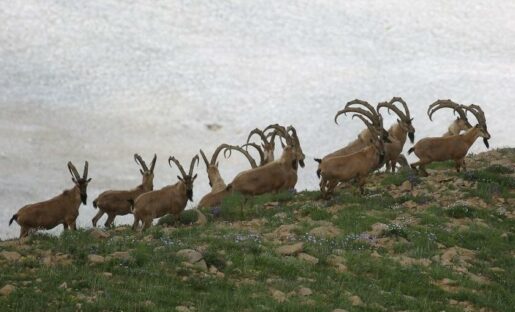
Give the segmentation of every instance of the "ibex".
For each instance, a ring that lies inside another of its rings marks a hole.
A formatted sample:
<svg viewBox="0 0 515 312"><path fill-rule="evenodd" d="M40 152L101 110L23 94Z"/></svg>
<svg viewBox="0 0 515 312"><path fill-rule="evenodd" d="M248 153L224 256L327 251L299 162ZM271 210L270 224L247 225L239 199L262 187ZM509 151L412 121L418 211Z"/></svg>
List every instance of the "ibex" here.
<svg viewBox="0 0 515 312"><path fill-rule="evenodd" d="M192 160L190 166L188 175L178 161L173 157L169 157L169 164L172 168L171 162L173 161L180 171L182 176L176 176L180 180L176 184L163 187L162 189L148 192L141 195L132 203L133 208L134 222L132 228L135 231L141 220L143 223L143 229L146 229L152 225L153 219L161 217L169 213L178 218L180 214L185 208L188 200L193 201L193 181L197 178L197 174L193 175L193 171L196 161L198 165L199 158L197 154Z"/></svg>
<svg viewBox="0 0 515 312"><path fill-rule="evenodd" d="M293 139L288 133L288 131L294 132L294 130L287 130L283 127L276 125L271 125L264 130L273 129L286 140L286 145L283 150L281 158L263 166L244 171L236 176L227 188L228 191L237 192L247 195L258 195L271 192L277 192L291 188L296 183L296 176L297 164L304 166L304 156L297 140Z"/></svg>
<svg viewBox="0 0 515 312"><path fill-rule="evenodd" d="M131 213L131 208L130 201L134 201L138 196L153 189L154 170L157 157L155 154L149 169L140 155L134 154L134 161L141 166L140 172L142 176L142 183L135 188L130 190L109 190L102 193L93 201L93 206L99 209L99 211L92 220L93 227L96 227L98 220L106 213L108 217L105 223L106 228L107 227L111 226L114 220L117 215L125 215Z"/></svg>
<svg viewBox="0 0 515 312"><path fill-rule="evenodd" d="M465 106L476 117L478 124L461 135L455 135L443 137L439 137L425 138L417 142L414 147L409 150L409 153L415 152L420 161L411 164L412 169L420 171L424 177L428 175L425 166L435 161L439 161L454 160L456 165L456 169L459 173L461 167L466 170L464 159L469 149L478 137L483 137L485 145L489 148L488 140L491 136L488 132L484 113L479 106L475 105Z"/></svg>
<svg viewBox="0 0 515 312"><path fill-rule="evenodd" d="M262 160L260 165L264 165L265 164L274 161L275 142L275 135L270 137L270 139L268 139L264 132L266 132L256 128L250 132L245 145L242 146L244 146L248 145L252 136L256 134L260 136L262 140L262 141L261 145L263 149L261 150L260 154L263 153L264 157ZM259 147L257 151L260 151Z"/></svg>
<svg viewBox="0 0 515 312"><path fill-rule="evenodd" d="M74 165L68 161L68 168L72 176L74 187L68 190L63 191L62 194L58 195L53 198L43 202L27 205L20 209L17 213L13 215L9 222L10 226L14 220L21 226L20 234L20 238L26 237L31 229L52 229L61 223L66 231L69 227L74 231L76 228L76 220L79 214L79 209L81 202L86 206L87 200L87 189L88 183L92 180L87 178L88 174L88 163L86 160L82 178L78 173Z"/></svg>
<svg viewBox="0 0 515 312"><path fill-rule="evenodd" d="M457 104L449 99L445 100L441 100L439 99L429 106L427 113L432 122L432 115L438 110L444 108L449 108L453 109L454 113L458 113L457 119L450 124L448 128L448 131L443 134L444 137L454 135L459 135L461 131L465 131L473 127L468 120L466 113L464 110L464 105Z"/></svg>
<svg viewBox="0 0 515 312"><path fill-rule="evenodd" d="M221 144L215 151L213 154L210 162L208 162L207 158L202 150L200 150L200 153L205 162L210 186L212 187L211 191L202 198L199 203L197 207L213 207L221 204L222 200L228 193L226 190L226 185L224 181L219 172L217 158L220 152L224 149L224 155L226 151L236 150L240 152L248 159L250 164L252 168L258 167L255 161L248 152L244 150L240 147L226 144Z"/></svg>
<svg viewBox="0 0 515 312"><path fill-rule="evenodd" d="M369 142L369 145L357 152L346 155L333 157L321 160L315 159L320 164L316 174L321 178L320 185L320 189L324 198L327 198L334 190L338 183L345 182L355 179L358 184L361 193L364 193L364 187L368 174L377 168L378 164L382 163L384 156L384 144L381 133L361 115L353 115L353 117L357 117L364 122L372 135Z"/></svg>
<svg viewBox="0 0 515 312"><path fill-rule="evenodd" d="M409 110L405 101L400 97L394 97L388 102L382 102L377 105L377 109L378 113L381 108L388 108L388 113L391 109L397 114L400 119L397 119L397 123L391 126L388 131L389 135L389 139L393 142L385 144L385 156L386 172L390 171L395 172L396 165L398 158L402 151L407 138L408 136L412 144L414 141L415 129L412 124L413 118L411 118ZM396 102L400 102L403 106L405 112L403 112L393 104Z"/></svg>

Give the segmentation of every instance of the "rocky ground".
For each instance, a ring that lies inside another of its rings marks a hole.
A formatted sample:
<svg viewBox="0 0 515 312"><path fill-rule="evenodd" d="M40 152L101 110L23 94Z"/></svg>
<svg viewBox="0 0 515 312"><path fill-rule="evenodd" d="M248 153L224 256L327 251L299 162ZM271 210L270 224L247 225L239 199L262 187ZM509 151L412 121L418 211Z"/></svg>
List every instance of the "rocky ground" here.
<svg viewBox="0 0 515 312"><path fill-rule="evenodd" d="M233 195L220 208L204 210L202 215L187 210L176 225L167 217L146 232L133 233L126 225L109 229L89 229L63 233L58 237L36 233L26 240L0 241L0 310L131 311L430 311L511 311L515 305L515 220L515 149L502 149L468 157L468 172L457 174L450 163L438 163L429 168L430 178L417 178L408 169L395 174L376 174L370 179L365 197L358 195L352 186L344 188L329 201L320 199L319 192L288 193L258 197L248 201Z"/></svg>

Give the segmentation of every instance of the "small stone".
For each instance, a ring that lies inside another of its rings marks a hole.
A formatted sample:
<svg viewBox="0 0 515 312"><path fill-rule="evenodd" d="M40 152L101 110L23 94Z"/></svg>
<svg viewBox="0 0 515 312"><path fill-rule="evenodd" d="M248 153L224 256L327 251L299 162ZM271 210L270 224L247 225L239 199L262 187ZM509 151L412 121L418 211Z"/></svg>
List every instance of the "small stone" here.
<svg viewBox="0 0 515 312"><path fill-rule="evenodd" d="M68 287L66 282L64 282L58 287L61 289L67 289Z"/></svg>
<svg viewBox="0 0 515 312"><path fill-rule="evenodd" d="M165 246L157 246L159 247L155 247L153 251L156 252L160 252L165 250Z"/></svg>
<svg viewBox="0 0 515 312"><path fill-rule="evenodd" d="M290 256L295 255L299 253L303 250L304 244L301 242L291 245L286 245L276 248L276 253L283 256Z"/></svg>
<svg viewBox="0 0 515 312"><path fill-rule="evenodd" d="M94 228L96 229L92 229L90 233L91 236L96 239L106 239L110 237L110 234L102 230L98 229Z"/></svg>
<svg viewBox="0 0 515 312"><path fill-rule="evenodd" d="M16 288L12 285L8 284L6 285L0 289L0 295L3 296L9 296Z"/></svg>
<svg viewBox="0 0 515 312"><path fill-rule="evenodd" d="M114 275L110 272L103 272L102 275L105 277L110 278Z"/></svg>
<svg viewBox="0 0 515 312"><path fill-rule="evenodd" d="M411 185L410 181L407 180L405 181L400 185L399 190L402 192L408 192L412 189L412 185Z"/></svg>
<svg viewBox="0 0 515 312"><path fill-rule="evenodd" d="M206 264L205 260L201 260L193 264L193 268L194 268L201 271L206 272L208 271L207 262Z"/></svg>
<svg viewBox="0 0 515 312"><path fill-rule="evenodd" d="M144 303L145 306L150 307L155 305L152 301L148 300L147 299Z"/></svg>
<svg viewBox="0 0 515 312"><path fill-rule="evenodd" d="M286 296L284 292L277 290L272 290L272 296L277 302L282 303L282 302L286 301Z"/></svg>
<svg viewBox="0 0 515 312"><path fill-rule="evenodd" d="M315 257L305 253L299 253L297 257L298 257L298 259L305 261L311 264L315 265L319 263L319 259Z"/></svg>
<svg viewBox="0 0 515 312"><path fill-rule="evenodd" d="M352 305L355 306L362 306L363 304L363 302L359 296L355 295L354 295L349 298L351 302Z"/></svg>
<svg viewBox="0 0 515 312"><path fill-rule="evenodd" d="M303 287L299 289L298 294L301 296L309 296L313 294L312 290L308 288L304 287Z"/></svg>
<svg viewBox="0 0 515 312"><path fill-rule="evenodd" d="M316 237L323 238L333 238L340 235L341 231L337 228L331 225L332 226L322 226L314 228L309 232L312 235Z"/></svg>
<svg viewBox="0 0 515 312"><path fill-rule="evenodd" d="M188 307L184 306L176 306L175 309L177 312L190 312L190 309Z"/></svg>
<svg viewBox="0 0 515 312"><path fill-rule="evenodd" d="M18 252L12 251L2 251L1 253L0 251L0 256L1 256L8 261L13 261L11 262L18 261L21 257L21 256Z"/></svg>
<svg viewBox="0 0 515 312"><path fill-rule="evenodd" d="M349 312L347 310L343 309L335 309L331 312Z"/></svg>
<svg viewBox="0 0 515 312"><path fill-rule="evenodd" d="M195 263L199 261L203 258L202 254L195 250L189 249L181 249L183 250L179 250L176 255L179 257L186 259L189 263Z"/></svg>
<svg viewBox="0 0 515 312"><path fill-rule="evenodd" d="M92 255L88 255L88 261L94 264L100 264L105 262L105 257L98 255L90 254Z"/></svg>
<svg viewBox="0 0 515 312"><path fill-rule="evenodd" d="M116 259L128 261L131 260L132 257L130 256L129 252L115 252L111 254L111 258L112 257Z"/></svg>

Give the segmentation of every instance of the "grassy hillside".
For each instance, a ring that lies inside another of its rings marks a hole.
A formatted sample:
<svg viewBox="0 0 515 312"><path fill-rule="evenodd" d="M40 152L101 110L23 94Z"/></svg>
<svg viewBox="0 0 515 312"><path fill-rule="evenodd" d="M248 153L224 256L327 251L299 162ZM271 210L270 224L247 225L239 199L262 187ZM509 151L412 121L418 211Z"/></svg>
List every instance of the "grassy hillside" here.
<svg viewBox="0 0 515 312"><path fill-rule="evenodd" d="M415 178L408 172L374 175L370 180L365 197L358 195L353 187L346 187L329 201L319 199L319 192L312 191L262 196L246 201L240 196L229 197L221 207L203 211L208 220L207 224L196 224L197 213L186 211L177 223L165 218L146 232L133 233L128 227L117 227L104 231L87 229L65 233L57 237L37 233L25 241L0 241L0 311L7 311L247 311L331 311L338 309L353 311L511 311L515 305L515 173L515 149L501 149L467 158L469 172L456 174L449 163L440 163L430 168L430 178Z"/></svg>

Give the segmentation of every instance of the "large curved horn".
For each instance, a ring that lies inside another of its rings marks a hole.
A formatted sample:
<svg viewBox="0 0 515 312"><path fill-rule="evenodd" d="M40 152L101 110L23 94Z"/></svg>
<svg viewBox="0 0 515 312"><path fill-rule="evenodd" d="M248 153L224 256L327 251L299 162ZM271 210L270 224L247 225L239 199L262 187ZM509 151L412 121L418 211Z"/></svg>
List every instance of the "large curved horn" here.
<svg viewBox="0 0 515 312"><path fill-rule="evenodd" d="M255 148L258 152L260 157L260 163L261 165L264 164L264 158L265 156L263 151L260 146L254 143L247 143L241 146L242 148L245 147L251 146ZM225 156L225 151L224 154Z"/></svg>
<svg viewBox="0 0 515 312"><path fill-rule="evenodd" d="M192 159L190 166L189 172L189 176L192 177L193 173L194 165L195 167L195 163L196 161L198 167L199 160L199 156L197 155L195 155Z"/></svg>
<svg viewBox="0 0 515 312"><path fill-rule="evenodd" d="M292 139L285 128L284 127L277 124L273 124L271 125L270 125L263 130L263 132L266 132L268 130L273 129L278 132L276 133L281 136L285 139L287 144L291 146L293 145Z"/></svg>
<svg viewBox="0 0 515 312"><path fill-rule="evenodd" d="M246 143L250 143L249 142L252 136L256 134L259 135L264 143L270 143L267 140L266 135L265 137L264 131L260 130L259 128L255 128L250 132L248 137Z"/></svg>
<svg viewBox="0 0 515 312"><path fill-rule="evenodd" d="M170 162L173 161L178 168L181 173L184 179L187 176L185 171L184 170L184 169L177 159L175 157L171 156L170 155L168 162L170 167L172 167L172 166Z"/></svg>
<svg viewBox="0 0 515 312"><path fill-rule="evenodd" d="M347 107L349 108L345 108L337 112L334 118L335 123L338 124L337 119L341 114L352 113L357 113L365 116L371 120L373 122L375 122L375 116L371 113L363 109L359 108L351 107Z"/></svg>
<svg viewBox="0 0 515 312"><path fill-rule="evenodd" d="M432 115L438 110L442 108L451 108L456 112L458 113L461 119L466 120L467 120L466 114L462 107L458 104L450 100L451 99L443 100L439 99L430 105L428 109L427 113L431 121L432 121Z"/></svg>
<svg viewBox="0 0 515 312"><path fill-rule="evenodd" d="M225 144L221 144L221 145L217 147L217 148L212 155L212 156L211 160L210 165L214 166L215 165L219 154L221 150L226 148L230 146L231 145Z"/></svg>
<svg viewBox="0 0 515 312"><path fill-rule="evenodd" d="M371 115L375 117L374 118L370 118L375 126L381 126L382 128L382 117L373 106L366 101L356 99L349 102L345 105L345 108L348 108L353 105L361 105L365 107L369 110Z"/></svg>
<svg viewBox="0 0 515 312"><path fill-rule="evenodd" d="M89 165L88 161L85 161L84 169L83 174L83 179L86 180L88 175L88 171Z"/></svg>
<svg viewBox="0 0 515 312"><path fill-rule="evenodd" d="M70 160L67 165L71 175L77 181L79 181L81 178L76 168L72 163Z"/></svg>
<svg viewBox="0 0 515 312"><path fill-rule="evenodd" d="M207 169L209 166L209 162L205 154L202 149L200 149L200 153L205 163Z"/></svg>
<svg viewBox="0 0 515 312"><path fill-rule="evenodd" d="M231 156L231 150L235 150L241 152L248 160L251 165L252 168L256 168L257 166L257 165L255 161L249 153L239 146L227 145L225 148L224 152L224 156L228 157L227 158ZM229 156L226 156L226 152L229 152Z"/></svg>
<svg viewBox="0 0 515 312"><path fill-rule="evenodd" d="M378 111L382 108L387 108L389 113L391 109L393 111L399 116L399 117L401 120L406 121L407 119L406 115L398 108L391 103L387 102L382 102L377 105L377 111L380 112Z"/></svg>
<svg viewBox="0 0 515 312"><path fill-rule="evenodd" d="M139 154L134 154L134 156L135 162L141 166L145 172L148 172L149 170L146 164Z"/></svg>
<svg viewBox="0 0 515 312"><path fill-rule="evenodd" d="M479 124L485 128L486 130L486 119L484 113L484 112L479 105L473 104L467 106L463 105L463 108L471 112L476 118Z"/></svg>
<svg viewBox="0 0 515 312"><path fill-rule="evenodd" d="M379 134L376 128L370 123L362 116L357 114L354 114L352 117L352 118L357 117L363 121L371 133L372 133L373 137L378 138L379 136Z"/></svg>
<svg viewBox="0 0 515 312"><path fill-rule="evenodd" d="M400 97L393 97L390 101L389 103L393 104L393 103L397 102L401 103L404 109L405 113L405 117L409 120L411 119L410 112L406 102Z"/></svg>
<svg viewBox="0 0 515 312"><path fill-rule="evenodd" d="M152 160L151 165L150 172L152 172L153 174L155 166L157 158L157 156L155 153L154 156Z"/></svg>

